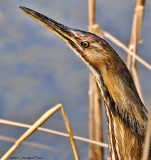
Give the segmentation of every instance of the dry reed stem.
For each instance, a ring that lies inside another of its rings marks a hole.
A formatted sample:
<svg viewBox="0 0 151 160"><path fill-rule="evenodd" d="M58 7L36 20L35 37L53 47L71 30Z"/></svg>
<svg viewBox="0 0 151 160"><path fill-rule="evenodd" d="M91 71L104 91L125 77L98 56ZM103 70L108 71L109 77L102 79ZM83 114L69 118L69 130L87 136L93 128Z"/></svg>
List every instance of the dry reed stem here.
<svg viewBox="0 0 151 160"><path fill-rule="evenodd" d="M143 19L145 4L145 0L138 0L135 8L133 19L132 29L130 42L129 47L129 48L133 53L137 55L138 51L138 49L140 38L142 25ZM128 54L127 56L127 60L126 62L127 66L129 69L131 73L134 80L134 82L135 84L141 99L142 99L143 102L143 96L139 80L138 74L137 63L136 59L132 57L132 56ZM142 5L143 3L144 5Z"/></svg>
<svg viewBox="0 0 151 160"><path fill-rule="evenodd" d="M93 144L106 148L108 148L108 144L100 142L99 142L92 140L86 138L73 135L73 137L76 141L77 140L84 142ZM0 119L0 123L3 124L14 126L26 128L30 128L32 126L27 124L11 121L2 119ZM53 134L66 137L68 138L69 136L69 134L53 130L41 127L38 127L37 130Z"/></svg>
<svg viewBox="0 0 151 160"><path fill-rule="evenodd" d="M70 126L69 121L65 112L62 105L60 104L57 105L50 109L41 116L27 131L18 139L15 143L1 158L1 160L5 160L16 150L19 145L35 131L36 131L36 129L40 126L53 114L59 109L61 108L61 112L65 122L65 125L69 134L70 141L73 152L76 160L80 160L76 145L73 138L72 131Z"/></svg>
<svg viewBox="0 0 151 160"><path fill-rule="evenodd" d="M89 129L90 139L95 140L101 142L103 138L102 127L103 129L102 120L102 113L101 100L100 91L94 78L92 74L90 72L89 79L89 103L90 107L89 114L89 125L90 123ZM97 26L96 28L92 26L96 26L95 23L95 13L96 1L94 0L89 0L89 5L88 9L89 17L89 31L94 33L97 34ZM90 143L89 152L89 159L94 160L103 160L103 149L102 147L91 144ZM100 28L99 29L100 31Z"/></svg>
<svg viewBox="0 0 151 160"><path fill-rule="evenodd" d="M62 113L65 124L66 127L68 132L71 145L75 159L76 160L80 160L80 159L76 145L73 137L72 131L68 118L64 109L62 105L61 108L61 113Z"/></svg>
<svg viewBox="0 0 151 160"><path fill-rule="evenodd" d="M101 106L100 93L96 83L92 74L90 74L90 78L89 96L92 98L89 98L90 108L89 112L90 120L90 139L100 142L101 142L103 138L102 129L102 116L101 118L102 113ZM90 143L89 154L89 158L92 160L102 160L103 158L103 151L102 147L91 144Z"/></svg>
<svg viewBox="0 0 151 160"><path fill-rule="evenodd" d="M53 152L57 151L56 150L55 148L45 145L33 142L28 141L24 141L23 143L22 141L22 144L33 147L41 149L46 150ZM17 139L5 136L0 135L0 141L5 141L15 143Z"/></svg>
<svg viewBox="0 0 151 160"><path fill-rule="evenodd" d="M88 4L89 2L88 6L89 5L88 9L89 19L89 27L93 26L95 23L95 16L96 18L95 14L96 0L89 0Z"/></svg>
<svg viewBox="0 0 151 160"><path fill-rule="evenodd" d="M129 48L125 46L122 42L109 33L105 31L103 31L103 36L109 39L110 40L118 46L124 50L129 54L132 56L143 65L148 69L151 70L151 65L147 63L147 62L137 55L136 55L130 50L129 49Z"/></svg>
<svg viewBox="0 0 151 160"><path fill-rule="evenodd" d="M147 123L145 139L144 144L144 148L142 158L141 160L148 160L148 157L151 144L151 103L150 105L150 113L149 111L150 115L149 113L149 118Z"/></svg>

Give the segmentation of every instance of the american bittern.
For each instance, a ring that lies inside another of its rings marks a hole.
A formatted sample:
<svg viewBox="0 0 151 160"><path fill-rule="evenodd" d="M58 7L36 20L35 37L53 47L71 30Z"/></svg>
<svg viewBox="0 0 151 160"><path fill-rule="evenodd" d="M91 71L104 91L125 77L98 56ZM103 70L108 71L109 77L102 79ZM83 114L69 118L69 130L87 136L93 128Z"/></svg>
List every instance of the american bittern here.
<svg viewBox="0 0 151 160"><path fill-rule="evenodd" d="M59 23L41 14L30 9L24 7L20 7L25 13L51 31L67 44L80 58L86 65L90 71L93 75L96 81L104 99L106 114L108 122L108 130L109 148L110 156L112 160L140 160L142 154L144 137L145 133L146 125L148 118L148 113L139 96L129 71L124 63L115 51L106 41L99 37L94 34L88 32L70 28Z"/></svg>

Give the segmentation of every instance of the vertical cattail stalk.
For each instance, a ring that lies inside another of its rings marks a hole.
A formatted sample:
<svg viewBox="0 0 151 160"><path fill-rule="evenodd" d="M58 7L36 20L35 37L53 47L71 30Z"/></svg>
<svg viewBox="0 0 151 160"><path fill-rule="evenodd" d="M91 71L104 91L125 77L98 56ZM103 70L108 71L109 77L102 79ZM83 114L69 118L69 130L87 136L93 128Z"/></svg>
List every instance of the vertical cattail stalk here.
<svg viewBox="0 0 151 160"><path fill-rule="evenodd" d="M138 50L139 42L140 44L140 38L142 25L143 17L144 13L145 3L146 0L138 0L136 6L136 7L134 11L133 22L132 26L131 37L130 41L129 48L134 54L137 54ZM143 102L143 97L140 84L138 75L137 64L136 59L129 55L127 55L127 67L128 67L130 71L134 81L139 94Z"/></svg>
<svg viewBox="0 0 151 160"><path fill-rule="evenodd" d="M96 82L93 77L91 73L90 72L89 85L89 97L90 109L89 113L90 117L90 128L89 126L90 132L89 130L90 135L90 139L101 142L103 138L102 131L102 114L101 101L100 92L96 83ZM103 148L99 146L92 144L90 144L89 153L89 159L92 160L103 160ZM95 21L95 0L89 0L89 31L95 33L96 33L94 26L96 26Z"/></svg>

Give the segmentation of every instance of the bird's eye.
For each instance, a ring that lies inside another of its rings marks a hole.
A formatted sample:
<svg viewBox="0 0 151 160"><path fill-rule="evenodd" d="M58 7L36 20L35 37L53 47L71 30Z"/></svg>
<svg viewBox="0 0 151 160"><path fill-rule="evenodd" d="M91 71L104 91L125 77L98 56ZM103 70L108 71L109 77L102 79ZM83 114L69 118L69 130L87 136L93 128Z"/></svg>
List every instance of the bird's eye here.
<svg viewBox="0 0 151 160"><path fill-rule="evenodd" d="M88 41L84 41L82 43L81 41L81 45L85 48L88 48L90 44Z"/></svg>

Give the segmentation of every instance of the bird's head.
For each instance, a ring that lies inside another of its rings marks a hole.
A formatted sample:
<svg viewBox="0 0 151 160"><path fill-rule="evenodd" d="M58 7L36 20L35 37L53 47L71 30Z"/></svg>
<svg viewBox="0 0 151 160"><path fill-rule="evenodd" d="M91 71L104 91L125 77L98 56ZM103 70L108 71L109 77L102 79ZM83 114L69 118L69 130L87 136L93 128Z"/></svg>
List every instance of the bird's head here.
<svg viewBox="0 0 151 160"><path fill-rule="evenodd" d="M91 71L92 72L100 70L101 69L98 67L103 66L101 67L102 69L101 70L106 69L111 63L111 57L116 58L112 54L114 51L103 39L89 32L79 30L70 28L51 19L37 12L30 9L24 7L20 7L23 11L33 19L44 26L56 35L63 41L78 55Z"/></svg>

